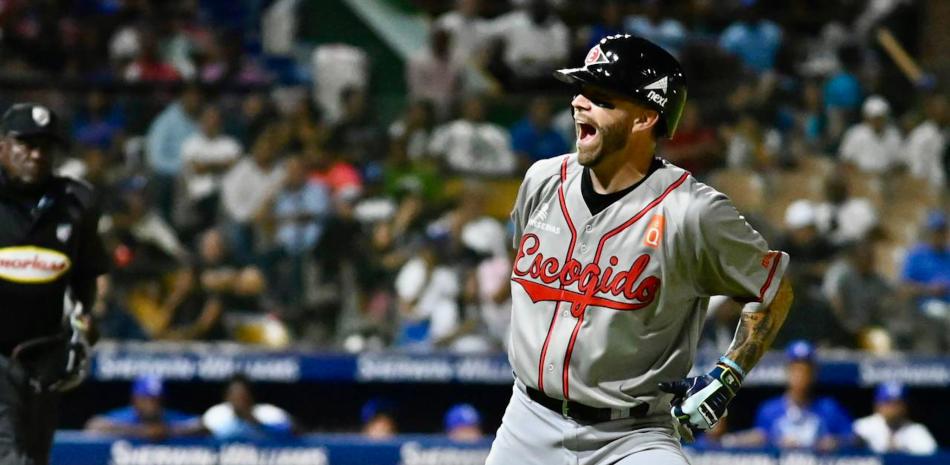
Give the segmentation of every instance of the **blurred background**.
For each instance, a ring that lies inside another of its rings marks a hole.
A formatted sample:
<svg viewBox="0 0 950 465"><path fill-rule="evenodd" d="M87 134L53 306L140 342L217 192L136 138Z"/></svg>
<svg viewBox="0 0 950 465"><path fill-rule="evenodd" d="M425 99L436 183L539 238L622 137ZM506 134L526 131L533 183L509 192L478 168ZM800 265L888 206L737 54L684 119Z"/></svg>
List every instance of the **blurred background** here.
<svg viewBox="0 0 950 465"><path fill-rule="evenodd" d="M727 194L774 248L789 252L796 302L773 350L753 373L721 426L690 448L695 463L774 463L832 457L839 463L950 463L950 412L945 397L950 381L950 253L947 248L947 83L950 76L950 2L942 0L511 0L4 0L0 2L0 107L24 100L47 104L69 123L71 146L59 159L59 173L86 180L98 189L102 232L114 262L93 310L102 332L90 380L63 401L54 464L475 464L483 461L510 394L511 375L505 354L512 252L508 215L523 173L533 161L572 151L575 137L568 92L549 76L553 69L579 63L599 38L619 32L645 36L679 57L688 73L690 98L676 137L659 145L657 153ZM713 299L695 369L704 372L730 342L740 308L725 299Z"/></svg>

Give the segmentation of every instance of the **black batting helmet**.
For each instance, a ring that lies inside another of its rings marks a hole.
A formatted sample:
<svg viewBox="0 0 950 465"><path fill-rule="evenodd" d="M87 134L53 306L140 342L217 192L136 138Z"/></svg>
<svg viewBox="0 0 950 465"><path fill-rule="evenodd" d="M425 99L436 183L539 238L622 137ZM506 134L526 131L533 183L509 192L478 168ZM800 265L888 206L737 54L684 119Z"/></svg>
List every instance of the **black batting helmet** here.
<svg viewBox="0 0 950 465"><path fill-rule="evenodd" d="M583 67L562 69L553 72L556 78L568 84L593 86L631 98L658 112L661 126L659 134L668 137L672 137L680 119L687 97L687 84L685 75L677 59L657 45L645 39L627 34L619 34L604 38L588 52Z"/></svg>

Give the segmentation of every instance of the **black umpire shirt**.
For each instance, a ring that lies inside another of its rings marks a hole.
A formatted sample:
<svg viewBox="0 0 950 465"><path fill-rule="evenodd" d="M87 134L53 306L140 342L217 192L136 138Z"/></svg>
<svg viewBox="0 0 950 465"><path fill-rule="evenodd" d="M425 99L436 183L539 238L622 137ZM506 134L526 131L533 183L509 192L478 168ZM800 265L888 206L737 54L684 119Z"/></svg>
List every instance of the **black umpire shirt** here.
<svg viewBox="0 0 950 465"><path fill-rule="evenodd" d="M30 195L11 189L2 171L0 171L0 354L9 356L16 345L30 339L55 334L63 330L64 296L67 286L86 286L98 276L107 272L109 260L97 231L99 217L92 189L83 183L69 178L52 177L43 191Z"/></svg>

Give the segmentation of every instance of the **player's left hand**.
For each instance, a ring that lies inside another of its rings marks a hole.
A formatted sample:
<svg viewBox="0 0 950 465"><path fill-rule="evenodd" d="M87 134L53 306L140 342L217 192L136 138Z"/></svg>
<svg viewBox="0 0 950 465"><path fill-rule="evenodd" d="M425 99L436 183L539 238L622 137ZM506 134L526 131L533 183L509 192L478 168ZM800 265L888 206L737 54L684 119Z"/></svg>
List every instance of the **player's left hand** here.
<svg viewBox="0 0 950 465"><path fill-rule="evenodd" d="M664 382L659 384L660 390L674 395L671 412L675 419L681 424L687 427L691 431L703 431L711 429L720 419L726 415L728 405L737 393L742 381L742 375L732 368L720 362L709 374L673 382Z"/></svg>

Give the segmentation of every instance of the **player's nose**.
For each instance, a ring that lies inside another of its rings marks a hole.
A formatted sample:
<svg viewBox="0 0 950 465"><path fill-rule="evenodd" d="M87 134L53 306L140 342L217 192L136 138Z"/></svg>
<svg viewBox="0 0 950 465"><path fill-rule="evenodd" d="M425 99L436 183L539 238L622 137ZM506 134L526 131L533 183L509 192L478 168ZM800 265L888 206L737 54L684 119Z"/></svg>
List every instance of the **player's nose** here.
<svg viewBox="0 0 950 465"><path fill-rule="evenodd" d="M577 93L573 98L571 102L571 105L574 111L583 110L589 110L592 104L590 100L581 93Z"/></svg>

